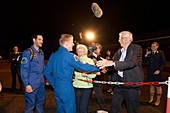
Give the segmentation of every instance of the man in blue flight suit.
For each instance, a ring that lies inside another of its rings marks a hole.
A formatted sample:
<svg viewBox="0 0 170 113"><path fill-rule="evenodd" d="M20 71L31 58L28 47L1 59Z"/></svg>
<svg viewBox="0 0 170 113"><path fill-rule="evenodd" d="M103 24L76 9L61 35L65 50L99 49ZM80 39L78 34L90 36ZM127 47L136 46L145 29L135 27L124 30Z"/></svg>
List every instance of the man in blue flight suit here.
<svg viewBox="0 0 170 113"><path fill-rule="evenodd" d="M43 107L45 99L45 89L43 73L44 65L44 54L40 47L42 47L43 41L43 37L40 35L35 35L32 37L33 43L33 44L31 47L31 48L25 50L22 55L21 66L21 77L25 87L25 93L24 98L25 96L26 107L24 112L27 113L33 113L33 110L35 106L38 113L44 113ZM31 56L33 53L33 58L31 58Z"/></svg>
<svg viewBox="0 0 170 113"><path fill-rule="evenodd" d="M54 89L54 93L57 104L56 113L76 113L75 93L72 83L72 78L74 70L74 69L81 70L87 72L98 72L101 70L99 69L93 65L87 64L88 63L84 64L83 63L79 61L78 57L72 53L68 52L71 51L72 51L74 45L73 40L73 36L69 34L62 34L60 39L59 40L60 46L58 50L50 56L50 58L44 70L44 75L48 81Z"/></svg>

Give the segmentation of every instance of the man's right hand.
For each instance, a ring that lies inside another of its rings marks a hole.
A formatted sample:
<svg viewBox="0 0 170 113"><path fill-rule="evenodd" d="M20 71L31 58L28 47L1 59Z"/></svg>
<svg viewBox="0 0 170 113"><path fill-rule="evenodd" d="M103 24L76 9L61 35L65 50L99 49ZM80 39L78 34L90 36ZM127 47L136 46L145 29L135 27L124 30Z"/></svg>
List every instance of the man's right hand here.
<svg viewBox="0 0 170 113"><path fill-rule="evenodd" d="M29 93L33 92L31 85L29 85L25 87L25 91Z"/></svg>

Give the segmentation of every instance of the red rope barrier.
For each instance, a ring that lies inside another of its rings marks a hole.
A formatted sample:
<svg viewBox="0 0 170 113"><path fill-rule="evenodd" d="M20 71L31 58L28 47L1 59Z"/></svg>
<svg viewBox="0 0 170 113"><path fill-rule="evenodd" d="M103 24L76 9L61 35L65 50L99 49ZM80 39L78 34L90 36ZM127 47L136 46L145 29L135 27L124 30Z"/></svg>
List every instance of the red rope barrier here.
<svg viewBox="0 0 170 113"><path fill-rule="evenodd" d="M163 82L117 82L107 81L109 82L105 81L101 81L93 80L95 81L91 80L85 80L76 78L78 79L78 80L91 83L95 83L108 84L122 85L141 85L139 86L144 85L155 85L166 84L167 86L168 82L167 81Z"/></svg>
<svg viewBox="0 0 170 113"><path fill-rule="evenodd" d="M158 82L122 82L126 85L135 85L133 84L138 85L160 85L160 83Z"/></svg>
<svg viewBox="0 0 170 113"><path fill-rule="evenodd" d="M93 83L93 80L85 80L77 78L78 80L86 82Z"/></svg>

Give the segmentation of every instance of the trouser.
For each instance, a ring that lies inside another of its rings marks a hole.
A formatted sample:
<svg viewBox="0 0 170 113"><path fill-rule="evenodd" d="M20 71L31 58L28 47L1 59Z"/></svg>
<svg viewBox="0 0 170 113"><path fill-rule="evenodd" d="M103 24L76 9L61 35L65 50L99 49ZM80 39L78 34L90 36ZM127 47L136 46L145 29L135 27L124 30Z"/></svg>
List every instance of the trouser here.
<svg viewBox="0 0 170 113"><path fill-rule="evenodd" d="M23 83L21 79L21 77L19 71L19 67L13 64L14 65L11 65L12 81L12 89L16 89L16 76L18 76L18 78L20 86L20 90L24 89L23 88Z"/></svg>
<svg viewBox="0 0 170 113"><path fill-rule="evenodd" d="M45 96L45 87L43 83L42 85L37 88L31 93L29 93L25 92L25 97L26 107L24 113L33 113L33 110L35 106L37 111L39 113L44 113L43 104L44 106Z"/></svg>
<svg viewBox="0 0 170 113"><path fill-rule="evenodd" d="M102 85L100 84L96 84L98 83L94 84L93 90L94 90L98 103L101 109L104 110L106 109L105 103L102 92L103 92L102 89Z"/></svg>
<svg viewBox="0 0 170 113"><path fill-rule="evenodd" d="M112 97L112 101L110 113L120 113L121 105L123 101L124 99L125 101L125 105L126 103L128 113L138 113L138 111L140 103L140 88L115 88L114 93Z"/></svg>
<svg viewBox="0 0 170 113"><path fill-rule="evenodd" d="M110 74L109 77L109 81L113 81L113 74ZM109 87L113 90L114 89L114 85L113 84L109 84Z"/></svg>
<svg viewBox="0 0 170 113"><path fill-rule="evenodd" d="M76 113L76 105L75 94L73 86L71 82L65 81L56 81L57 84L55 84L54 89L54 93L56 101L57 106L56 111L56 113Z"/></svg>
<svg viewBox="0 0 170 113"><path fill-rule="evenodd" d="M76 110L77 112L75 113L88 113L88 107L91 95L92 89L93 88L75 88L76 100Z"/></svg>

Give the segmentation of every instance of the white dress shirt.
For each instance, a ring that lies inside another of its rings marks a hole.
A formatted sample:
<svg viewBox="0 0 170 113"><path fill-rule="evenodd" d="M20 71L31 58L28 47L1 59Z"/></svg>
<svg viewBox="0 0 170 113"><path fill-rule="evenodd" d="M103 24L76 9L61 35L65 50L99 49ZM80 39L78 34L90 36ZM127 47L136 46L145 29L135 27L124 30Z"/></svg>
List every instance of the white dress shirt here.
<svg viewBox="0 0 170 113"><path fill-rule="evenodd" d="M119 60L120 61L124 61L124 60L126 56L126 51L123 47L121 50L121 56ZM123 71L120 71L119 69L118 74L120 77L123 77Z"/></svg>

